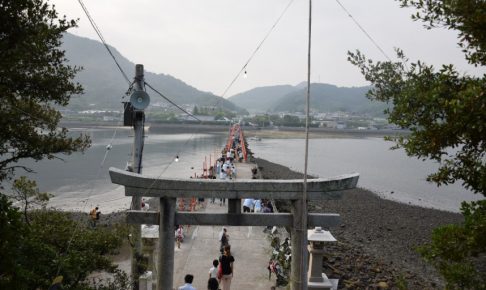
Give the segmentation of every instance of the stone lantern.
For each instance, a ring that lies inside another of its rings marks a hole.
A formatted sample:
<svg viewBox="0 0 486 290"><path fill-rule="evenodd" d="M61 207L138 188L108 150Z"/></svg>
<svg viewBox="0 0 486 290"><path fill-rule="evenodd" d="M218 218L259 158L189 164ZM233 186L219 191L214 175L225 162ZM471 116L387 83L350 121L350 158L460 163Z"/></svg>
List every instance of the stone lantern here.
<svg viewBox="0 0 486 290"><path fill-rule="evenodd" d="M335 242L337 241L332 235L329 231L322 230L322 227L315 227L317 228L308 230L308 239L309 243L308 248L310 254L309 261L308 285L308 289L312 289L329 290L334 289L334 283L337 287L337 284L335 280L331 281L326 274L322 272L322 265L324 250L324 243L329 242Z"/></svg>

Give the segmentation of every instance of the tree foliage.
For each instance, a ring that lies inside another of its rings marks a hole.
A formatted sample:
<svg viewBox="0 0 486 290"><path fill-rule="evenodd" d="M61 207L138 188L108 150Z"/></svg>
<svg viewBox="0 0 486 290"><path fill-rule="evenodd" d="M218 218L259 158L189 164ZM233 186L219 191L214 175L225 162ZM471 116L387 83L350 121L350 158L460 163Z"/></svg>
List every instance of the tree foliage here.
<svg viewBox="0 0 486 290"><path fill-rule="evenodd" d="M40 192L37 186L36 181L28 180L25 176L21 176L20 178L15 180L12 187L13 191L14 191L12 197L23 205L23 210L24 220L28 225L29 223L28 211L34 206L40 206L41 208L45 208L49 199L53 195L46 192Z"/></svg>
<svg viewBox="0 0 486 290"><path fill-rule="evenodd" d="M431 159L439 163L438 171L428 176L428 180L443 185L459 181L467 188L486 197L486 76L477 77L459 73L453 65L444 65L438 69L421 61L410 62L402 51L397 49L398 62L375 62L368 59L358 51L354 53L349 53L349 60L359 68L366 79L374 85L368 93L369 99L389 102L394 106L386 111L389 122L411 130L411 134L407 136L387 138L396 142L395 148L404 148L407 154L422 159ZM486 278L484 274L486 255L486 199L481 201L462 204L461 210L465 218L464 224L441 227L434 231L431 243L421 248L422 255L435 266L445 278L448 289L486 289ZM448 1L442 0L423 1L419 0L399 0L402 7L414 7L418 12L411 17L415 20L423 21L427 29L442 27L458 31L458 42L469 64L484 67L486 63L486 2L471 0Z"/></svg>
<svg viewBox="0 0 486 290"><path fill-rule="evenodd" d="M63 51L59 49L63 33L76 25L75 21L59 18L54 8L41 0L0 0L0 91L1 95L0 110L0 181L13 177L16 169L22 168L30 172L33 170L16 163L22 159L29 158L36 160L58 158L59 153L70 154L76 151L83 151L91 144L87 136L71 137L66 129L57 127L62 116L58 108L67 105L72 95L82 93L82 87L72 80L80 68L68 66ZM107 255L115 254L126 234L121 227L90 229L83 223L72 220L68 214L56 211L32 210L30 206L38 201L41 206L49 199L49 194L40 192L34 182L22 177L13 182L14 197L22 203L23 215L12 204L4 194L0 193L0 289L47 289L55 277L63 275L64 289L123 289L127 276L117 270L111 262ZM94 271L105 271L114 273L116 280L102 285L87 280L88 275Z"/></svg>
<svg viewBox="0 0 486 290"><path fill-rule="evenodd" d="M112 228L100 227L93 229L87 227L86 223L75 221L66 213L55 211L38 210L30 212L30 225L22 221L21 214L8 200L5 196L0 194L0 227L2 231L2 236L0 240L0 289L47 289L55 277L61 274L64 278L63 283L64 289L109 289L108 286L116 284L123 285L128 278L118 271L116 266L109 260L109 255L116 254L126 234L126 227L116 226ZM87 279L88 275L95 271L104 271L115 274L117 279L103 285L94 285Z"/></svg>
<svg viewBox="0 0 486 290"><path fill-rule="evenodd" d="M486 98L484 94L486 87L486 79L469 76L461 76L452 65L445 65L438 71L422 62L409 63L403 53L398 50L398 57L403 62L380 62L374 63L359 52L350 54L350 61L359 67L367 80L373 83L374 87L368 92L368 97L374 100L389 102L393 103L393 108L386 110L389 122L411 130L411 136L388 137L397 142L398 147L403 147L409 156L415 156L422 159L432 159L441 164L437 172L428 176L428 180L440 184L448 184L458 180L462 181L465 187L477 193L486 193Z"/></svg>
<svg viewBox="0 0 486 290"><path fill-rule="evenodd" d="M2 115L0 119L0 153L0 180L11 177L16 168L21 167L28 171L32 170L15 163L24 158L32 158L38 160L45 158L54 159L57 153L69 154L75 151L84 150L90 143L87 137L81 135L77 138L69 137L67 129L57 127L62 115L56 108L67 105L71 95L83 93L81 86L71 80L79 68L66 65L65 53L59 49L63 32L76 25L75 21L59 18L55 9L41 0L6 0L0 2L0 90L1 94L0 111Z"/></svg>
<svg viewBox="0 0 486 290"><path fill-rule="evenodd" d="M456 225L447 225L436 229L432 238L432 242L419 248L419 251L425 259L433 264L447 279L448 285L450 289L486 289L486 278L484 274L486 270L486 202L484 200L476 202L468 203L463 203L462 210L465 220L464 225L460 226Z"/></svg>

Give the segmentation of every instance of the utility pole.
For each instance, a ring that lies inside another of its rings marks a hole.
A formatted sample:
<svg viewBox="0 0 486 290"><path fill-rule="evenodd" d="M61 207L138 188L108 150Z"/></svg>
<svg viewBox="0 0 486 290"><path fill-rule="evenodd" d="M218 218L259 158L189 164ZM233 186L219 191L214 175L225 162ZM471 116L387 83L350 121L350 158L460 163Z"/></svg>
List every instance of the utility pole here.
<svg viewBox="0 0 486 290"><path fill-rule="evenodd" d="M125 108L125 114L130 114L125 119L131 119L134 131L134 143L132 155L132 162L131 171L137 173L142 173L142 158L144 143L144 128L145 118L144 109L149 105L149 97L145 91L144 74L144 66L138 63L135 68L135 79L132 93L130 99L129 109ZM132 255L131 264L131 273L134 281L133 288L135 290L139 290L139 277L142 273L142 257L141 224L136 225L132 225L131 232ZM131 210L141 210L141 196L132 196Z"/></svg>

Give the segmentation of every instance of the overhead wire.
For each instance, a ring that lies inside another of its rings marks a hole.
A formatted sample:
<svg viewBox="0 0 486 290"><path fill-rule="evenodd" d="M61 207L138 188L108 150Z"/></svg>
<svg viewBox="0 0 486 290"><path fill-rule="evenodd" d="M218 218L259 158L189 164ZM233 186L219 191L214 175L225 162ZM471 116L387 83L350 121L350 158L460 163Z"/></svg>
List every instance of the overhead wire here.
<svg viewBox="0 0 486 290"><path fill-rule="evenodd" d="M191 117L201 122L203 121L201 120L178 105L165 96L159 91L146 82L145 83L146 87L147 86L160 96L179 109Z"/></svg>
<svg viewBox="0 0 486 290"><path fill-rule="evenodd" d="M173 158L171 160L160 173L153 181L148 188L147 187L141 196L146 196L150 191L153 187L156 182L161 179L162 176L173 163L177 161L175 160L177 159ZM188 143L194 136L197 133L192 133L190 137L186 140L182 146L180 147L181 149L177 151L175 155L172 156L180 156L181 154L185 149L184 149ZM134 209L132 203L130 209Z"/></svg>
<svg viewBox="0 0 486 290"><path fill-rule="evenodd" d="M114 61L116 65L127 82L129 84L130 84L130 80L127 75L124 71L112 52L105 40L101 32L101 31L96 24L94 20L91 16L88 10L82 1L83 0L78 0L78 1L86 15L91 24L91 25L95 31L105 47L108 52Z"/></svg>
<svg viewBox="0 0 486 290"><path fill-rule="evenodd" d="M308 168L309 135L309 124L310 102L310 93L311 85L310 81L311 77L311 54L312 10L312 0L309 0L308 31L308 44L307 57L308 61L307 66L307 82L306 105L305 141L304 170L303 191L301 205L300 229L301 233L300 233L302 245L300 256L300 261L299 261L301 269L305 269L307 264L307 210L307 190ZM306 289L307 285L306 273L302 271L300 278L299 276L297 282L301 288Z"/></svg>
<svg viewBox="0 0 486 290"><path fill-rule="evenodd" d="M91 16L87 8L84 4L82 0L78 0L78 1L89 20L93 28L102 42L105 47L117 66L120 72L130 85L131 88L133 86L133 82L131 82L124 71L109 47L101 32L101 31L94 20ZM178 105L153 87L149 84L145 82L146 87L147 86L171 104L193 118L201 122L201 120ZM188 140L189 140L193 137L191 136Z"/></svg>
<svg viewBox="0 0 486 290"><path fill-rule="evenodd" d="M385 57L388 61L392 61L391 60L390 58L380 46L371 36L364 28L343 5L339 0L335 0L344 11L352 20L358 27L367 37L378 49Z"/></svg>
<svg viewBox="0 0 486 290"><path fill-rule="evenodd" d="M91 24L91 25L95 31L102 42L104 46L112 58L121 73L129 85L131 83L127 75L124 71L114 55L109 47L102 34L101 31L94 20L91 16L87 8L84 4L82 0L78 0L78 1L87 17ZM200 121L202 121L192 115L175 103L168 98L166 97L149 85L147 84L149 87L161 96L170 103L184 112L194 118Z"/></svg>
<svg viewBox="0 0 486 290"><path fill-rule="evenodd" d="M223 92L223 93L220 98L224 98L224 97L229 90L236 81L240 75L246 68L247 66L269 36L272 33L276 26L294 1L295 0L290 0L286 7L285 8L275 22L267 33L262 40L257 46L256 48L250 56L243 66L230 83Z"/></svg>
<svg viewBox="0 0 486 290"><path fill-rule="evenodd" d="M91 16L87 8L84 4L82 0L78 0L78 1L89 20L93 28L102 42L105 47L117 66L119 70L125 79L131 86L134 85L130 81L126 74L119 63L106 42L99 28L94 20ZM154 91L156 93L167 101L174 106L191 117L201 122L203 121L196 117L168 98L159 91L149 84L145 82L144 84ZM173 162L172 160L167 166L160 175L161 176ZM193 135L192 135L187 139L185 144L191 140ZM106 160L106 154L104 158ZM130 206L133 207L133 205Z"/></svg>
<svg viewBox="0 0 486 290"><path fill-rule="evenodd" d="M117 131L120 125L117 125L108 144L105 148L105 152L103 157L98 168L95 179L98 179L101 173L101 169L102 169L106 161L109 152L111 151L113 142L116 136ZM72 243L81 223L77 223L69 240L65 252L68 253ZM81 211L83 213L94 191L94 182L93 182L87 197L84 199ZM129 88L122 98L130 93L133 87L133 82L129 84ZM56 276L59 276L63 264L59 263L57 272ZM121 115L123 120L123 115L128 107L127 105ZM122 120L118 120L118 124L120 124Z"/></svg>

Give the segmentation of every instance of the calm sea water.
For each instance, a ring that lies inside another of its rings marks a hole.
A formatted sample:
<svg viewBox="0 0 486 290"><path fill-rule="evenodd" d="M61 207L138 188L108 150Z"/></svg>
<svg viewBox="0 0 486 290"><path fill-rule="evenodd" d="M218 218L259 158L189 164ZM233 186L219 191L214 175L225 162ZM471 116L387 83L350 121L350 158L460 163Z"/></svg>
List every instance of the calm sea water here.
<svg viewBox="0 0 486 290"><path fill-rule="evenodd" d="M373 191L383 197L406 203L452 211L459 212L460 203L465 200L469 201L478 199L481 197L466 190L459 184L438 187L434 184L425 181L427 175L434 172L439 167L436 163L429 161L423 161L408 157L403 150L392 150L388 149L395 143L385 141L381 138L373 138L357 139L347 138L345 139L311 139L309 143L309 155L308 170L309 174L321 177L330 177L355 172L361 173L358 186ZM260 141L250 141L250 147L257 157L287 166L302 173L304 169L304 159L305 141L301 139L290 139L284 140L268 139Z"/></svg>
<svg viewBox="0 0 486 290"><path fill-rule="evenodd" d="M60 155L64 160L43 160L39 162L23 162L35 170L36 174L25 174L37 181L40 190L50 192L56 195L50 201L50 206L67 210L78 210L85 211L97 204L103 212L127 209L132 198L124 196L124 188L111 183L108 171L110 167L124 169L131 158L131 153L133 149L133 136L131 128L105 129L71 129L70 133L74 134L82 132L91 136L92 145L84 154L76 153L68 156ZM142 173L153 176L185 178L202 173L204 158L214 160L215 155L220 152L226 141L227 136L214 134L156 134L146 133L143 155L143 164ZM111 143L113 147L107 151L106 146ZM179 156L179 161L175 162L175 156Z"/></svg>
<svg viewBox="0 0 486 290"><path fill-rule="evenodd" d="M348 139L311 139L309 147L309 173L321 177L329 177L354 172L360 173L359 187L367 188L387 198L409 203L452 211L458 211L461 200L473 200L479 197L465 190L458 184L439 188L425 181L425 176L436 169L437 165L431 162L425 162L407 157L402 150L389 150L392 144L379 138L359 139ZM50 205L61 209L85 211L97 204L104 212L127 209L131 198L125 197L123 187L112 184L108 174L108 167L125 168L131 157L133 139L130 127L114 129L70 129L75 134L81 132L89 134L93 142L92 147L84 154L77 153L69 156L61 156L64 160L45 160L38 162L24 162L38 173L29 176L37 181L40 190L55 193ZM201 173L204 160L214 159L226 142L226 135L210 134L146 134L143 158L143 174L154 176L161 176L185 178ZM249 145L256 156L283 165L302 172L304 165L304 140L296 139L265 139L261 141L249 141ZM111 150L107 150L105 145L112 144ZM175 156L179 156L179 162L174 162Z"/></svg>

